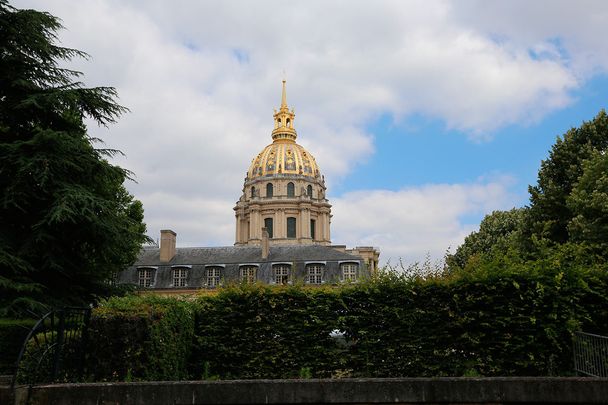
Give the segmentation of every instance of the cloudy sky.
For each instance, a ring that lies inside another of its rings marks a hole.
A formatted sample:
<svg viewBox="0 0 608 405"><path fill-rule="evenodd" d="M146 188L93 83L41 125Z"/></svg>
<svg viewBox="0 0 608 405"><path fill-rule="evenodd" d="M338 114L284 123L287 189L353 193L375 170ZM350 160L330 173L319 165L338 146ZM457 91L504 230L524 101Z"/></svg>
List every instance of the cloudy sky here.
<svg viewBox="0 0 608 405"><path fill-rule="evenodd" d="M117 162L135 173L137 182L127 187L144 205L149 234L156 239L161 228L175 229L180 246L231 245L234 241L234 205L242 191L244 175L252 159L271 140L272 110L280 104L280 84L284 74L287 78L288 102L295 110L298 141L315 156L328 183L328 197L333 205L332 239L335 244L380 246L383 260L414 262L428 254L439 258L447 248L455 249L488 212L527 204L527 186L534 183L539 165L558 135L592 117L608 103L608 2L604 1L322 1L52 0L13 0L14 7L46 10L61 18L66 29L60 33L61 44L88 52L92 58L71 65L84 72L87 86L116 86L122 103L132 111L108 129L90 126L90 132L127 155Z"/></svg>

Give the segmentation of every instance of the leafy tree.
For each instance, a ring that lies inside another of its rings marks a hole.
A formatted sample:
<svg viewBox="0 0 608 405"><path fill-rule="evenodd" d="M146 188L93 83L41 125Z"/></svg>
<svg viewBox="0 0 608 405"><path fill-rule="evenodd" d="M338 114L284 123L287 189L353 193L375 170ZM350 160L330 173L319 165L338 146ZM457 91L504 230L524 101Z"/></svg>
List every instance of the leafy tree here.
<svg viewBox="0 0 608 405"><path fill-rule="evenodd" d="M588 245L599 254L606 258L608 257L608 155L605 151L599 152L595 151L590 159L583 163L583 172L567 200L567 206L571 210L573 217L568 226L569 237L573 242L584 243Z"/></svg>
<svg viewBox="0 0 608 405"><path fill-rule="evenodd" d="M513 265L513 259L518 262L542 260L552 258L561 263L565 260L573 260L580 264L601 264L608 256L608 190L608 165L606 155L608 148L608 116L603 109L594 119L568 131L562 138L558 137L550 152L548 159L541 162L537 185L529 187L530 197L530 207L503 212L497 210L483 219L478 232L471 233L447 262L450 270L477 266L485 261Z"/></svg>
<svg viewBox="0 0 608 405"><path fill-rule="evenodd" d="M114 122L126 109L115 102L116 91L109 87L86 88L78 79L82 74L59 66L59 62L88 56L80 51L56 45L56 33L62 27L57 18L45 12L15 9L5 0L0 0L0 313L9 314L56 305L83 304L110 292L108 281L114 273L135 261L142 242L146 240L142 205L127 192L123 185L129 174L126 170L110 163L105 159L118 151L93 148L96 139L89 137L83 120L87 117L104 126Z"/></svg>
<svg viewBox="0 0 608 405"><path fill-rule="evenodd" d="M525 212L525 208L514 208L508 211L494 211L490 214L486 215L480 224L480 231L473 232L465 238L464 243L458 248L454 254L448 257L447 262L450 267L457 266L463 269L471 257L489 253L494 250L499 252L504 252L513 246L513 238L514 234L521 226Z"/></svg>
<svg viewBox="0 0 608 405"><path fill-rule="evenodd" d="M558 138L552 148L548 159L542 162L538 177L538 185L529 187L530 197L530 208L526 220L525 232L529 242L543 239L555 244L566 243L569 239L568 226L574 216L571 206L567 201L579 179L583 174L583 161L590 159L595 153L608 151L608 116L603 109L593 120L583 123L580 128L570 129L562 138Z"/></svg>

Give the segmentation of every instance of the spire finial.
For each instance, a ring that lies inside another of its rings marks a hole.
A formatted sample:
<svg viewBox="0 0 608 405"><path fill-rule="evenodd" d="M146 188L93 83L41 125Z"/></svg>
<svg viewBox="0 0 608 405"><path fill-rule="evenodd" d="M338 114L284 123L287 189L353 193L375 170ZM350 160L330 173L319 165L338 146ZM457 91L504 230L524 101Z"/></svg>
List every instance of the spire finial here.
<svg viewBox="0 0 608 405"><path fill-rule="evenodd" d="M281 108L287 108L286 95L286 81L284 78L282 81L282 95Z"/></svg>

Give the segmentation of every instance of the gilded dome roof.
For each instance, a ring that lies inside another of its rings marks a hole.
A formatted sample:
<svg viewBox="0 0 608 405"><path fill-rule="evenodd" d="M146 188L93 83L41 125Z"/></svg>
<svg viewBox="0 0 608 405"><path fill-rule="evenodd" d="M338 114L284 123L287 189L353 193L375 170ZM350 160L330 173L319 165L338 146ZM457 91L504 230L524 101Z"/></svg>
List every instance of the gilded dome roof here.
<svg viewBox="0 0 608 405"><path fill-rule="evenodd" d="M313 156L301 146L293 141L277 141L265 147L253 160L248 171L248 178L251 179L268 175L279 174L285 174L302 175L312 177L320 176L320 172L316 162Z"/></svg>
<svg viewBox="0 0 608 405"><path fill-rule="evenodd" d="M313 156L302 147L295 142L297 135L294 126L295 115L294 111L288 109L286 98L285 80L283 80L283 84L281 105L279 110L274 112L274 128L272 132L273 143L265 147L264 150L253 159L247 174L248 179L252 179L264 176L281 174L296 175L301 175L311 177L316 177L320 176L320 171Z"/></svg>

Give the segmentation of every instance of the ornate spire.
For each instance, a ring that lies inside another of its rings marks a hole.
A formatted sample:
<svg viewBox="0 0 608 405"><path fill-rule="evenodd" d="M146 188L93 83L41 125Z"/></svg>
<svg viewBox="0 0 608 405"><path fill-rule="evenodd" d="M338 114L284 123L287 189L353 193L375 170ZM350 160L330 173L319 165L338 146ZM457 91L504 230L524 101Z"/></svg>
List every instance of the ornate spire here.
<svg viewBox="0 0 608 405"><path fill-rule="evenodd" d="M295 118L295 114L293 110L289 110L286 99L286 80L282 80L282 94L281 105L279 111L275 111L273 116L274 118L274 129L272 132L272 137L273 141L289 141L294 142L297 137L297 134L294 128L293 123Z"/></svg>
<svg viewBox="0 0 608 405"><path fill-rule="evenodd" d="M286 97L286 81L284 78L282 81L282 96L281 109L288 108L287 106Z"/></svg>

